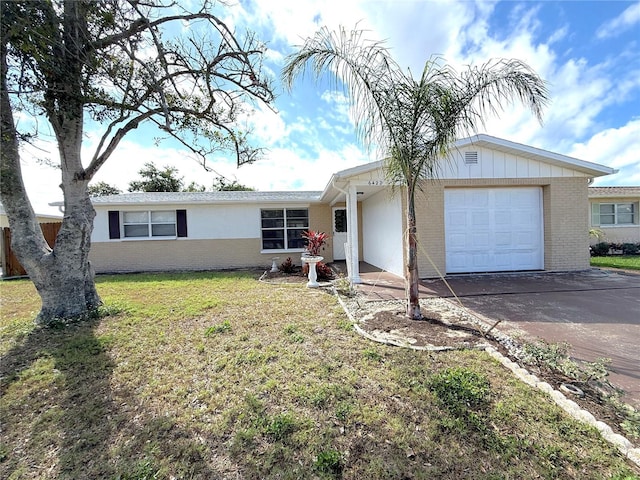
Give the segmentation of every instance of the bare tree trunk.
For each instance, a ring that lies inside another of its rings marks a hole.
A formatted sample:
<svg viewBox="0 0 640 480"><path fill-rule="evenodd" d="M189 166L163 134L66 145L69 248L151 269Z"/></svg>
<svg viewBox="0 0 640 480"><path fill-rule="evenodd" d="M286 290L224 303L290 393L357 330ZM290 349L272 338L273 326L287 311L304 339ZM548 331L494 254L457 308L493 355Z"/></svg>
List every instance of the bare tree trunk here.
<svg viewBox="0 0 640 480"><path fill-rule="evenodd" d="M415 204L415 188L412 184L412 182L408 182L407 193L407 233L408 237L407 264L405 275L406 279L407 317L414 320L421 320L422 318L419 301L419 276L417 260L417 248Z"/></svg>
<svg viewBox="0 0 640 480"><path fill-rule="evenodd" d="M101 303L95 287L93 273L88 257L95 213L86 190L88 180L83 178L77 168L63 179L63 189L65 193L65 215L53 249L49 247L43 235L26 192L22 178L17 132L15 126L6 81L7 66L5 45L3 43L1 54L2 81L0 97L1 142L0 167L0 195L10 223L13 250L34 284L42 300L42 307L36 321L47 326L61 320L67 321L86 318L91 311ZM80 143L75 143L81 133L75 121L69 121L66 125L72 132L67 143L59 144L62 159L81 168L80 154Z"/></svg>

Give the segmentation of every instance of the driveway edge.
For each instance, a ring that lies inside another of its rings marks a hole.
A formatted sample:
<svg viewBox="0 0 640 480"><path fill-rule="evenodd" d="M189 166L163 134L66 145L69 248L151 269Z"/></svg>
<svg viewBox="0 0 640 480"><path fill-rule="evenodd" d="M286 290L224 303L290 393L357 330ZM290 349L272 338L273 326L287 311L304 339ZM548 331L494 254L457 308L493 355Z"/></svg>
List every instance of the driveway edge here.
<svg viewBox="0 0 640 480"><path fill-rule="evenodd" d="M635 464L640 467L640 448L634 448L632 443L625 437L614 432L610 426L603 422L596 419L591 413L586 410L581 408L577 403L569 399L561 392L553 388L549 383L542 381L536 376L528 372L527 370L503 355L493 347L486 347L485 351L505 367L512 371L515 376L523 382L548 394L558 406L574 418L596 428L601 434L605 440L612 444L627 458Z"/></svg>

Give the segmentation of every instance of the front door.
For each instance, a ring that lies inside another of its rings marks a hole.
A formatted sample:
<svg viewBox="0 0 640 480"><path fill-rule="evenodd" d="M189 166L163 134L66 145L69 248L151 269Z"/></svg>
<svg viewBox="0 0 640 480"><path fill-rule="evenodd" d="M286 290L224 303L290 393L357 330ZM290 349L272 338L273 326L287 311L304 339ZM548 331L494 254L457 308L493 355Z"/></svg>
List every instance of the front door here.
<svg viewBox="0 0 640 480"><path fill-rule="evenodd" d="M347 212L345 207L341 207L339 208L333 208L333 256L334 260L346 260L345 246L344 246L347 241Z"/></svg>

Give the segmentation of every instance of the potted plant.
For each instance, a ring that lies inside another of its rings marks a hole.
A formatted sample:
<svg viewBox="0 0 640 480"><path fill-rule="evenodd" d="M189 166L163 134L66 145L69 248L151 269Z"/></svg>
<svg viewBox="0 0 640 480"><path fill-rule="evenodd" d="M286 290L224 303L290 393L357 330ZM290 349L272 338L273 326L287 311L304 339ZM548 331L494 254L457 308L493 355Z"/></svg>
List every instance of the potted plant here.
<svg viewBox="0 0 640 480"><path fill-rule="evenodd" d="M302 262L309 263L309 269L307 287L312 288L318 287L316 267L317 263L323 260L323 257L319 255L321 248L326 244L328 237L326 233L310 230L302 232L302 236L306 239L306 250L301 258Z"/></svg>

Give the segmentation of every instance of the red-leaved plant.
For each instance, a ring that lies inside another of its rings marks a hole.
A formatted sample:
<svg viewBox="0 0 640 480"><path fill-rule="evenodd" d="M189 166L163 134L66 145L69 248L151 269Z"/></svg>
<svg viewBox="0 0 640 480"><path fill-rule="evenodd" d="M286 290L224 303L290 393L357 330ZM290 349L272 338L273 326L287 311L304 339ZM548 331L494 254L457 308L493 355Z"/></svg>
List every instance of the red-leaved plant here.
<svg viewBox="0 0 640 480"><path fill-rule="evenodd" d="M306 249L311 256L319 256L320 249L326 244L328 238L329 238L327 234L323 232L319 232L311 230L302 232L302 237L306 239Z"/></svg>

